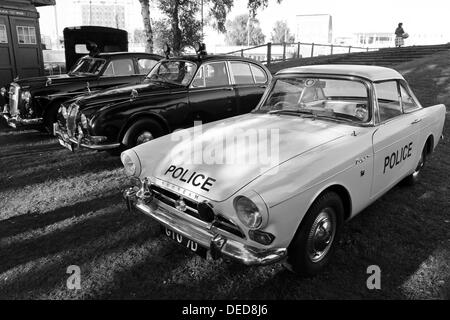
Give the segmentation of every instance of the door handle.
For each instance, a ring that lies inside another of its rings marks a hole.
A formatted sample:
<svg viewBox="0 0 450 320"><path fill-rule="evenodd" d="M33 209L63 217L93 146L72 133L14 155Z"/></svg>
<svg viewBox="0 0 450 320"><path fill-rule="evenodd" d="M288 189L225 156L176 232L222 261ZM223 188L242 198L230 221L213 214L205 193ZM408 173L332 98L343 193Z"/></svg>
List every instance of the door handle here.
<svg viewBox="0 0 450 320"><path fill-rule="evenodd" d="M266 89L267 87L267 85L259 85L260 88L262 88Z"/></svg>
<svg viewBox="0 0 450 320"><path fill-rule="evenodd" d="M422 119L416 119L412 122L411 123L411 124L415 124L419 123Z"/></svg>
<svg viewBox="0 0 450 320"><path fill-rule="evenodd" d="M234 89L233 87L223 87L222 90L231 91L235 90Z"/></svg>

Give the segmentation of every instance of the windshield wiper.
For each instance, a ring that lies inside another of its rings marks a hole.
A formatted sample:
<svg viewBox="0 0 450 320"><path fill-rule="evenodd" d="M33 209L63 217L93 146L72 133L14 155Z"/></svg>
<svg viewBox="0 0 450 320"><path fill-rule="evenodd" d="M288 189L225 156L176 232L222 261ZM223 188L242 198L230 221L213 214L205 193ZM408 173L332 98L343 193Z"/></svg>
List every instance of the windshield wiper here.
<svg viewBox="0 0 450 320"><path fill-rule="evenodd" d="M268 114L292 114L300 116L306 116L304 115L311 116L315 116L315 114L311 111L313 110L305 109L282 109L278 110L273 110L268 112Z"/></svg>

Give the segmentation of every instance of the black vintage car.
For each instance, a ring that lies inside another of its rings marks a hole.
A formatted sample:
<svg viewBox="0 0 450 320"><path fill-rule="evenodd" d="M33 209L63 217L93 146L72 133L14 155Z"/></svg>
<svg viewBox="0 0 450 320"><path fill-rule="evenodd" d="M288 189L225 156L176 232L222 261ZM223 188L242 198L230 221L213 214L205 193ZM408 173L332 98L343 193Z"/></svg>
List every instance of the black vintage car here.
<svg viewBox="0 0 450 320"><path fill-rule="evenodd" d="M114 150L113 153L124 148L128 148L181 128L192 127L195 121L209 122L249 112L254 109L260 100L271 77L270 72L261 64L253 60L234 56L204 55L197 55L163 59L158 63L141 84L114 88L69 101L62 105L54 128L61 144L71 150L78 146L99 150Z"/></svg>
<svg viewBox="0 0 450 320"><path fill-rule="evenodd" d="M91 93L118 85L130 85L140 83L162 57L158 55L143 53L117 52L113 53L102 53L81 57L67 74L62 75L22 79L11 83L9 93L9 106L3 107L3 115L11 127L27 125L47 130L52 133L53 124L56 120L57 112L62 102L69 100L81 94Z"/></svg>

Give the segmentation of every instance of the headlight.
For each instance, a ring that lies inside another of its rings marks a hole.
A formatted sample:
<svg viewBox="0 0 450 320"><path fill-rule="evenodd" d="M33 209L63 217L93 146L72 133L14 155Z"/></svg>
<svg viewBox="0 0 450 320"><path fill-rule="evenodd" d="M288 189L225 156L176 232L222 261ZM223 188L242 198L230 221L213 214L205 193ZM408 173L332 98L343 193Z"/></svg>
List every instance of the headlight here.
<svg viewBox="0 0 450 320"><path fill-rule="evenodd" d="M25 91L21 93L21 99L27 103L29 103L31 99L31 95L30 91Z"/></svg>
<svg viewBox="0 0 450 320"><path fill-rule="evenodd" d="M234 201L234 206L238 217L242 223L251 229L255 229L261 226L263 221L263 217L259 209L255 203L247 197L243 196L238 196Z"/></svg>
<svg viewBox="0 0 450 320"><path fill-rule="evenodd" d="M124 166L125 171L127 175L132 176L138 177L139 176L141 172L141 168L140 161L136 153L132 150L128 150L121 153L121 160Z"/></svg>

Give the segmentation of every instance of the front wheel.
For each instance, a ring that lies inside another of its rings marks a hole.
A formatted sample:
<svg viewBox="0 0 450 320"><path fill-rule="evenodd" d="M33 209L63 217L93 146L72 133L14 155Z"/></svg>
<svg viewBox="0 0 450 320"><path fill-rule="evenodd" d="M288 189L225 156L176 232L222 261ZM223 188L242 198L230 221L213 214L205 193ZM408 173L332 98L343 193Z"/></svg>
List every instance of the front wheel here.
<svg viewBox="0 0 450 320"><path fill-rule="evenodd" d="M159 123L152 119L143 119L137 121L132 125L130 127L127 131L125 135L124 141L124 147L127 149L152 140L163 135L165 130L159 125Z"/></svg>
<svg viewBox="0 0 450 320"><path fill-rule="evenodd" d="M340 231L343 220L344 210L341 198L334 192L326 192L319 197L313 204L306 214L288 249L288 260L287 258L288 267L293 271L301 275L312 276L320 272L329 262L333 253L340 234Z"/></svg>

